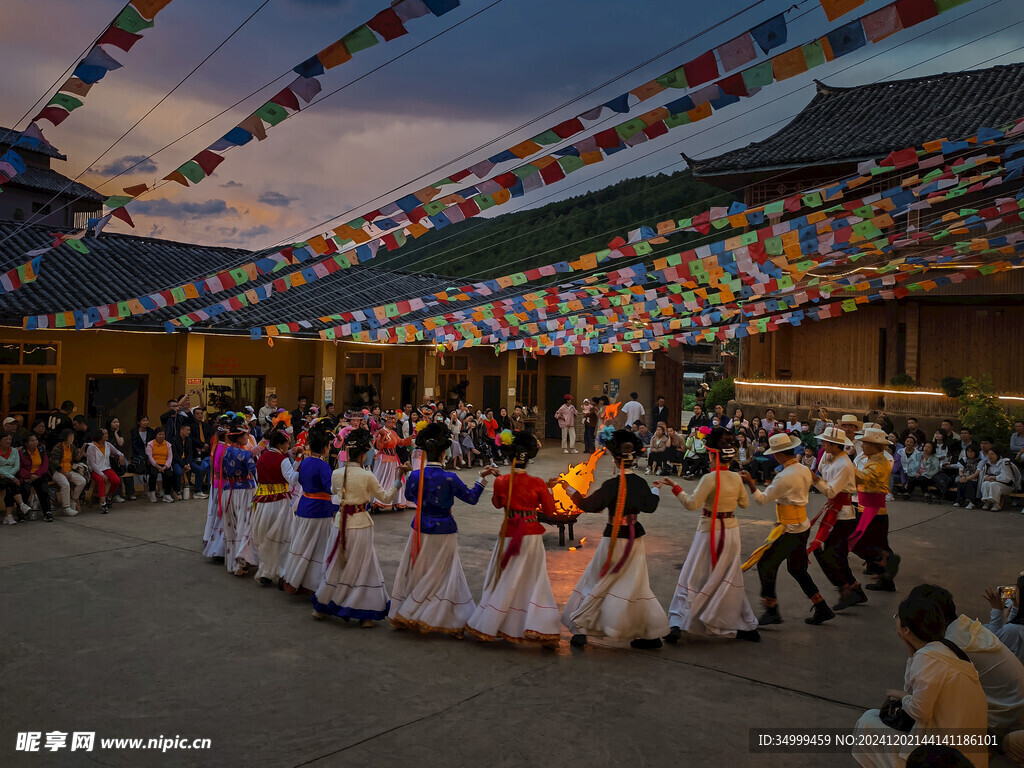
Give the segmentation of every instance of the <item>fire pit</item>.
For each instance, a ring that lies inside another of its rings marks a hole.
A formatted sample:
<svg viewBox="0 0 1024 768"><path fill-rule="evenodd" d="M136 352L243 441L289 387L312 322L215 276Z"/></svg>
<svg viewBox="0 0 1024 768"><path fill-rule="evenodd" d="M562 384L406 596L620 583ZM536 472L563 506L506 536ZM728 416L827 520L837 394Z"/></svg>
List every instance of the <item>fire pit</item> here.
<svg viewBox="0 0 1024 768"><path fill-rule="evenodd" d="M546 514L542 511L538 511L538 519L546 524L558 527L559 533L559 546L565 546L566 540L565 534L567 526L571 542L574 538L574 525L577 518L582 512L571 500L567 491L562 485L556 485L552 490L557 512L553 515ZM594 479L594 472L597 462L604 453L603 448L592 454L587 462L570 467L566 472L560 475L571 487L582 495L586 495Z"/></svg>

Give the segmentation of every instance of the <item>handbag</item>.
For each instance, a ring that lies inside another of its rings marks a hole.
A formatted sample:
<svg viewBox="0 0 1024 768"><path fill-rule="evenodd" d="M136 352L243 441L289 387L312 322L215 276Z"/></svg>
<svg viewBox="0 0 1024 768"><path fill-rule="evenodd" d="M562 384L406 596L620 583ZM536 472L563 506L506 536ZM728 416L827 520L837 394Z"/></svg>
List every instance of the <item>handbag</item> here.
<svg viewBox="0 0 1024 768"><path fill-rule="evenodd" d="M911 731L917 721L903 709L901 700L888 697L880 709L880 718L885 725L903 733ZM957 645L944 637L941 642L961 660L970 662L970 657Z"/></svg>

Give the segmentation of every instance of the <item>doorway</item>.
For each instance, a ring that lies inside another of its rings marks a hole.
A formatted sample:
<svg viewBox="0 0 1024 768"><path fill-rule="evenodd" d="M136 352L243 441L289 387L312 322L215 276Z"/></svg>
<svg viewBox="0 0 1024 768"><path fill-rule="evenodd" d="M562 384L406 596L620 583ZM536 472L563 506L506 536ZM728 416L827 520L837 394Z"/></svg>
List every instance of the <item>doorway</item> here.
<svg viewBox="0 0 1024 768"><path fill-rule="evenodd" d="M496 415L502 405L501 388L501 375L486 375L482 377L482 398L481 409L485 411L489 408L493 409Z"/></svg>
<svg viewBox="0 0 1024 768"><path fill-rule="evenodd" d="M87 398L85 414L91 429L99 428L115 417L121 421L121 433L126 435L144 413L143 409L146 402L146 390L147 376L97 376L87 376ZM154 421L159 414L150 414Z"/></svg>
<svg viewBox="0 0 1024 768"><path fill-rule="evenodd" d="M419 403L418 392L418 375L402 375L400 389L400 401L397 405L398 409L402 409L407 404L417 405Z"/></svg>
<svg viewBox="0 0 1024 768"><path fill-rule="evenodd" d="M545 400L547 413L545 420L545 438L561 440L561 431L554 417L555 412L565 401L564 396L571 393L571 377L565 376L548 376L545 381Z"/></svg>

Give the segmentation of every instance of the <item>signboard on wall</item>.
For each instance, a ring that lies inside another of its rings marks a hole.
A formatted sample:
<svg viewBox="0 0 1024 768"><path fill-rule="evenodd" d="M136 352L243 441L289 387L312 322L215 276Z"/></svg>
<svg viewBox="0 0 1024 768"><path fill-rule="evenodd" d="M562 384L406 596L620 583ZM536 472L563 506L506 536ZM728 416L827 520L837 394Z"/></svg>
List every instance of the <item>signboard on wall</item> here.
<svg viewBox="0 0 1024 768"><path fill-rule="evenodd" d="M265 396L268 396L272 394L276 394L276 387L274 386L266 386L265 389Z"/></svg>
<svg viewBox="0 0 1024 768"><path fill-rule="evenodd" d="M609 399L614 402L618 400L620 388L620 379L610 379L608 389Z"/></svg>
<svg viewBox="0 0 1024 768"><path fill-rule="evenodd" d="M334 377L324 377L323 380L324 404L333 402L334 396L333 397Z"/></svg>
<svg viewBox="0 0 1024 768"><path fill-rule="evenodd" d="M203 382L203 378L186 378L186 386L201 386Z"/></svg>

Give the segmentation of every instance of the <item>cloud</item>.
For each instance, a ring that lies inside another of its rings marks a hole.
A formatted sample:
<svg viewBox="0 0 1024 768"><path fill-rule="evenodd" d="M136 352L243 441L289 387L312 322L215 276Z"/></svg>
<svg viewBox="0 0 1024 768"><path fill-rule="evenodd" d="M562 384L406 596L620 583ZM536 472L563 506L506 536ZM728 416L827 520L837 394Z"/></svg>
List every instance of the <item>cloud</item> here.
<svg viewBox="0 0 1024 768"><path fill-rule="evenodd" d="M260 203L276 207L285 207L298 198L292 198L278 192L272 191L262 193L258 199Z"/></svg>
<svg viewBox="0 0 1024 768"><path fill-rule="evenodd" d="M270 227L266 225L258 225L258 226L238 232L238 238L244 240L262 236L269 234L271 231Z"/></svg>
<svg viewBox="0 0 1024 768"><path fill-rule="evenodd" d="M129 171L133 173L155 173L158 167L156 162L144 155L126 155L106 165L92 169L93 173L105 175L112 175L121 174Z"/></svg>
<svg viewBox="0 0 1024 768"><path fill-rule="evenodd" d="M244 187L244 184L231 180L219 186L223 188L239 188Z"/></svg>
<svg viewBox="0 0 1024 768"><path fill-rule="evenodd" d="M158 199L150 201L142 201L134 204L132 212L142 215L171 218L179 218L188 217L193 218L227 216L239 216L238 210L233 207L229 207L223 199L211 199L201 203L183 202L179 203L166 199Z"/></svg>

